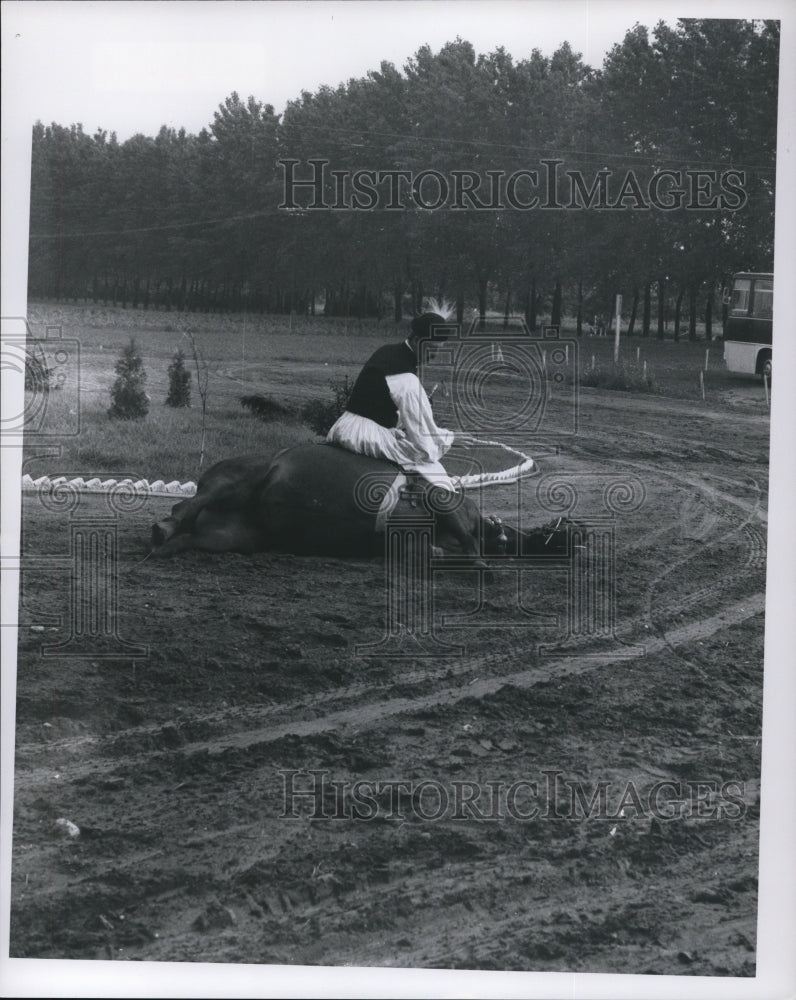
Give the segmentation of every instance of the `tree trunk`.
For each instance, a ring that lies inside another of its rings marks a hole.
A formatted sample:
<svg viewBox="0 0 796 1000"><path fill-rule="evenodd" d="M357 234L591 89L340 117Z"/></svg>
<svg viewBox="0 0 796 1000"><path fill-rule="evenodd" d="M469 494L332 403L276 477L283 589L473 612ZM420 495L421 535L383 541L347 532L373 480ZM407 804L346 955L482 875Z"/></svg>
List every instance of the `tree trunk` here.
<svg viewBox="0 0 796 1000"><path fill-rule="evenodd" d="M581 278L578 284L578 300L576 326L576 334L578 338L582 337L583 309L583 282Z"/></svg>
<svg viewBox="0 0 796 1000"><path fill-rule="evenodd" d="M529 284L526 288L524 315L526 327L530 330L531 310L532 292Z"/></svg>
<svg viewBox="0 0 796 1000"><path fill-rule="evenodd" d="M688 337L690 341L696 341L697 294L699 286L696 282L689 285L689 320Z"/></svg>
<svg viewBox="0 0 796 1000"><path fill-rule="evenodd" d="M627 333L628 337L633 336L639 300L639 291L637 286L634 286L634 291L633 300Z"/></svg>
<svg viewBox="0 0 796 1000"><path fill-rule="evenodd" d="M562 290L560 278L556 278L551 310L551 325L560 329L561 323L562 301Z"/></svg>
<svg viewBox="0 0 796 1000"><path fill-rule="evenodd" d="M478 296L479 318L479 325L481 329L485 328L487 298L487 287L488 283L486 277L478 277Z"/></svg>
<svg viewBox="0 0 796 1000"><path fill-rule="evenodd" d="M657 338L663 341L665 334L665 279L661 278L658 281L657 323Z"/></svg>
<svg viewBox="0 0 796 1000"><path fill-rule="evenodd" d="M680 321L682 300L684 296L685 289L681 287L676 300L674 323L674 340L679 342L680 336Z"/></svg>
<svg viewBox="0 0 796 1000"><path fill-rule="evenodd" d="M649 337L651 314L651 282L645 282L644 291L643 313L642 322L642 337Z"/></svg>
<svg viewBox="0 0 796 1000"><path fill-rule="evenodd" d="M420 315L423 311L423 289L421 281L414 276L411 281L412 306L414 315Z"/></svg>
<svg viewBox="0 0 796 1000"><path fill-rule="evenodd" d="M711 342L713 338L712 335L712 324L713 302L713 288L712 285L706 300L705 309L705 338L707 342Z"/></svg>

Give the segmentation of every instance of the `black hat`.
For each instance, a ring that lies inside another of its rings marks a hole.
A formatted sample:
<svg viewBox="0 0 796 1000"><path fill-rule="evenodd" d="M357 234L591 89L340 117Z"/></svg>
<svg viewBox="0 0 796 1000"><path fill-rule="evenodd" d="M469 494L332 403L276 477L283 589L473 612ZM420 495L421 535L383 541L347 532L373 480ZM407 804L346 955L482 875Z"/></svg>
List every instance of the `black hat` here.
<svg viewBox="0 0 796 1000"><path fill-rule="evenodd" d="M411 334L414 339L425 339L434 336L434 339L441 339L450 334L452 324L442 316L437 313L431 312L426 312L412 319L411 324Z"/></svg>

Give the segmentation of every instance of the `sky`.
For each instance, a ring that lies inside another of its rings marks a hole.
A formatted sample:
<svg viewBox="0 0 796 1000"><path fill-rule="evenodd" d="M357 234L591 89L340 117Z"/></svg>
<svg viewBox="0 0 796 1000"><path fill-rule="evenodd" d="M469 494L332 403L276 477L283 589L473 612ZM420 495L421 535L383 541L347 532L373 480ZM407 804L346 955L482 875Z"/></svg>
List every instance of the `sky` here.
<svg viewBox="0 0 796 1000"><path fill-rule="evenodd" d="M281 112L288 101L323 84L335 85L377 68L383 59L401 68L422 44L436 50L459 35L484 53L503 45L517 60L528 57L535 47L550 56L565 39L591 66L600 67L606 52L638 21L651 27L660 19L675 20L672 4L610 0L467 0L307 2L48 2L37 2L11 2L3 5L3 59L12 72L21 64L28 82L12 98L16 110L30 120L67 125L80 121L90 134L99 127L116 132L121 141L138 132L154 135L162 124L197 132L212 121L213 110L235 89L243 98L251 94Z"/></svg>

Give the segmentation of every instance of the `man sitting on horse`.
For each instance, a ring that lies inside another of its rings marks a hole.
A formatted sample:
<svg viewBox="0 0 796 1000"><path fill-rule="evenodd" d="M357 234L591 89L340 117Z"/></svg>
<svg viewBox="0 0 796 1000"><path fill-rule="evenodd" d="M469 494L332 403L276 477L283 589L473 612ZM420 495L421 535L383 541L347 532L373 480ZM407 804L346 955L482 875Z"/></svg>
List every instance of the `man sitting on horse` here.
<svg viewBox="0 0 796 1000"><path fill-rule="evenodd" d="M402 342L381 346L365 363L352 389L346 409L328 433L327 440L355 452L391 461L407 472L416 472L431 483L449 491L454 491L454 487L439 459L450 449L454 439L454 432L437 427L429 399L417 375L417 350L420 341L430 336L435 329L445 327L446 321L440 314L429 312L412 319L409 337Z"/></svg>
<svg viewBox="0 0 796 1000"><path fill-rule="evenodd" d="M438 312L427 312L412 319L409 336L402 342L382 346L367 360L353 387L345 410L327 434L327 441L357 453L391 461L405 472L418 474L426 483L451 493L457 490L439 459L451 449L455 432L436 426L430 401L417 375L419 343L450 325ZM455 510L440 516L467 554L477 554L474 538Z"/></svg>

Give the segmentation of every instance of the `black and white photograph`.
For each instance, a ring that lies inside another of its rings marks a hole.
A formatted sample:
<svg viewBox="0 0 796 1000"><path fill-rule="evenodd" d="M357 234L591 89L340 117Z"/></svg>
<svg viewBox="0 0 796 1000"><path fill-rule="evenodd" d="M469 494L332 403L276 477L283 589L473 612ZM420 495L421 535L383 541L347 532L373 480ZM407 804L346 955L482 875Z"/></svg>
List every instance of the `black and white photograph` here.
<svg viewBox="0 0 796 1000"><path fill-rule="evenodd" d="M219 2L3 2L2 439L2 996L789 997L796 988L794 721L794 350L789 299L796 260L794 124L796 13L788 4L602 0Z"/></svg>

